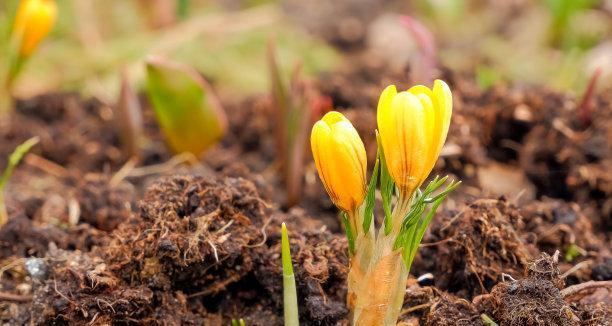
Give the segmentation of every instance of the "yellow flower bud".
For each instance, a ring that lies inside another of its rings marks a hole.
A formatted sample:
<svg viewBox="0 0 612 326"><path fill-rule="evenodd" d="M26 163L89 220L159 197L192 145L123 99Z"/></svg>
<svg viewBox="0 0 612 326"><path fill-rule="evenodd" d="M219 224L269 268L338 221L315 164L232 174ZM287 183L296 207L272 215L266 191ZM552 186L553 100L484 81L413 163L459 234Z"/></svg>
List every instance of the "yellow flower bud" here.
<svg viewBox="0 0 612 326"><path fill-rule="evenodd" d="M347 212L355 212L364 200L366 192L365 180L367 165L365 147L357 132L349 120L340 113L332 110L313 126L311 137L311 146L314 159L320 178L333 202L339 208Z"/></svg>
<svg viewBox="0 0 612 326"><path fill-rule="evenodd" d="M13 39L19 41L19 54L26 57L32 54L40 42L51 30L55 22L57 14L57 8L54 0L21 0L17 11L13 27L12 34Z"/></svg>
<svg viewBox="0 0 612 326"><path fill-rule="evenodd" d="M433 89L420 85L412 87L407 91L397 92L396 87L392 85L387 87L382 93L379 100L377 111L377 121L382 145L387 166L391 176L398 187L402 196L410 196L414 190L424 182L433 168L446 139L452 112L452 94L447 84L440 80L435 80Z"/></svg>

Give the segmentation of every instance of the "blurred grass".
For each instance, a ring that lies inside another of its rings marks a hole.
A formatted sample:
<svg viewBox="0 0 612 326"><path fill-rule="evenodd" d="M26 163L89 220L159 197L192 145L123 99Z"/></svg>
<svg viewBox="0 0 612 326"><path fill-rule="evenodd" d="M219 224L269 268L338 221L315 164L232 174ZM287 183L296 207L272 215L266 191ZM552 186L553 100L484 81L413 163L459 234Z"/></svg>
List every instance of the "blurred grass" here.
<svg viewBox="0 0 612 326"><path fill-rule="evenodd" d="M312 75L332 69L343 61L335 50L290 21L280 10L279 0L223 0L224 6L208 0L181 0L184 7L175 7L181 18L173 25L159 29L152 29L141 4L152 3L157 0L91 0L59 1L60 15L57 26L30 61L16 86L17 95L26 96L56 90L74 90L112 101L118 90L118 71L120 66L127 65L133 79L141 81L143 76L142 60L149 54L161 54L194 66L203 72L218 90L241 97L268 89L268 72L264 55L268 38L273 34L277 39L280 63L285 72L297 60L303 61L305 73ZM528 0L483 2L478 0L424 0L413 2L411 14L430 26L439 44L441 63L455 70L473 72L484 88L498 82L548 85L554 88L581 93L594 69L591 55L594 47L612 38L612 21L609 11L603 10L605 0Z"/></svg>
<svg viewBox="0 0 612 326"><path fill-rule="evenodd" d="M423 0L415 8L418 14L433 30L440 44L440 55L443 63L454 69L474 72L483 84L490 87L491 78L504 82L547 85L553 88L579 93L584 89L594 70L588 61L591 49L612 37L612 18L601 9L596 9L605 5L602 0L523 0L519 2L509 1L490 2L485 5L477 1L459 0Z"/></svg>
<svg viewBox="0 0 612 326"><path fill-rule="evenodd" d="M38 52L30 61L23 76L17 83L16 94L24 96L60 89L78 91L113 101L119 88L118 81L119 66L127 65L132 76L141 81L143 74L142 60L149 54L159 54L192 65L201 71L221 90L242 96L268 90L268 69L265 63L265 51L268 38L272 35L276 37L284 66L292 65L297 59L303 61L305 74L312 74L331 69L339 59L330 47L308 35L285 20L277 7L269 4L231 11L207 4L190 3L188 16L171 26L160 29L149 29L140 9L133 1L115 1L90 0L88 7L60 0L60 19L50 38L43 43ZM78 18L75 14L76 10L81 13ZM112 10L98 10L102 8L112 8Z"/></svg>

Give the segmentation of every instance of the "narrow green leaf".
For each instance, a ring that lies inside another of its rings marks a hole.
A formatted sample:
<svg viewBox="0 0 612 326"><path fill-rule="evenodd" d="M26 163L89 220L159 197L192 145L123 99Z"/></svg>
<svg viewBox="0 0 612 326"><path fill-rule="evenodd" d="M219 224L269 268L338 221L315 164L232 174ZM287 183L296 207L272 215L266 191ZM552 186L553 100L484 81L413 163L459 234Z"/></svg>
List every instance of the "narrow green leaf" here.
<svg viewBox="0 0 612 326"><path fill-rule="evenodd" d="M224 111L209 85L199 73L192 68L178 63L168 61L158 57L147 59L147 93L155 112L159 124L171 149L177 153L190 152L197 156L201 156L204 151L219 141L227 129L227 121Z"/></svg>
<svg viewBox="0 0 612 326"><path fill-rule="evenodd" d="M395 186L394 182L389 173L384 155L384 150L381 143L380 136L378 131L376 131L377 144L379 152L380 168L380 189L381 193L383 210L385 215L384 218L384 222L385 234L387 235L391 232L392 226L392 215L391 208L393 195L395 190Z"/></svg>
<svg viewBox="0 0 612 326"><path fill-rule="evenodd" d="M449 193L455 190L462 182L454 182L453 180L441 194L435 197L436 199L433 203L429 211L425 217L420 219L419 223L414 225L414 227L410 231L415 233L412 237L412 241L409 246L409 250L404 252L405 253L404 257L407 268L410 268L417 251L426 231L428 226L435 215L438 208L445 199Z"/></svg>
<svg viewBox="0 0 612 326"><path fill-rule="evenodd" d="M283 272L283 288L284 310L284 321L286 326L298 326L299 322L297 294L291 256L289 240L285 223L282 223L281 232L281 248Z"/></svg>
<svg viewBox="0 0 612 326"><path fill-rule="evenodd" d="M483 323L487 326L498 326L498 324L491 318L486 314L482 313L484 314L481 314L481 319Z"/></svg>
<svg viewBox="0 0 612 326"><path fill-rule="evenodd" d="M418 223L414 223L407 229L404 235L406 239L403 247L402 256L404 260L404 263L408 270L410 269L412 263L411 254L414 251L416 251L415 246L415 241L417 234ZM418 243L416 246L418 247Z"/></svg>
<svg viewBox="0 0 612 326"><path fill-rule="evenodd" d="M16 147L12 154L9 157L7 165L0 179L0 192L3 191L6 184L11 176L14 169L19 163L25 154L30 151L32 147L36 145L39 141L39 137L33 137Z"/></svg>
<svg viewBox="0 0 612 326"><path fill-rule="evenodd" d="M375 196L376 188L378 180L379 168L379 164L380 158L377 158L369 184L367 188L366 203L364 214L363 227L364 233L367 233L372 225L374 209L375 205ZM381 155L379 151L377 155Z"/></svg>
<svg viewBox="0 0 612 326"><path fill-rule="evenodd" d="M8 216L4 200L4 189L13 172L14 169L19 163L25 154L30 151L32 147L36 145L39 141L39 137L34 137L27 140L23 143L18 146L9 157L6 168L3 173L0 177L0 227L4 225L8 220Z"/></svg>
<svg viewBox="0 0 612 326"><path fill-rule="evenodd" d="M353 256L355 253L355 235L350 223L348 219L348 216L346 212L341 212L341 216L345 230L346 235L347 237L349 248L349 256Z"/></svg>

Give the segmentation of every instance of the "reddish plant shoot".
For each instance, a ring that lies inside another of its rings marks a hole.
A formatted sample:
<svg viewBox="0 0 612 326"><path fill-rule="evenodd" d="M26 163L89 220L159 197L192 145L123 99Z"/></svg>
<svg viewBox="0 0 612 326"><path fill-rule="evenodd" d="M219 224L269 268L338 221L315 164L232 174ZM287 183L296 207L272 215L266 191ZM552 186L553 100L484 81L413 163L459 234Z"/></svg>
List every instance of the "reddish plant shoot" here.
<svg viewBox="0 0 612 326"><path fill-rule="evenodd" d="M591 125L592 121L592 113L594 109L593 106L594 97L596 92L596 88L597 82L599 78L602 73L602 68L598 67L593 73L586 88L581 101L578 107L581 121L582 123L582 127L586 129Z"/></svg>
<svg viewBox="0 0 612 326"><path fill-rule="evenodd" d="M434 37L430 30L423 24L417 20L407 15L400 18L402 23L412 35L420 51L420 57L412 64L411 71L413 71L413 78L415 83L426 84L431 84L435 78L438 65L437 58L437 48Z"/></svg>
<svg viewBox="0 0 612 326"><path fill-rule="evenodd" d="M296 205L300 200L302 193L304 162L308 139L308 130L310 126L332 107L331 98L320 94L313 84L302 76L299 62L293 69L289 83L285 83L277 60L274 41L270 40L268 47L268 61L270 73L272 100L272 115L276 125L276 144L279 168L282 174L286 192L286 202L287 208Z"/></svg>
<svg viewBox="0 0 612 326"><path fill-rule="evenodd" d="M117 102L115 119L124 152L129 157L139 157L139 147L143 129L143 123L142 112L140 104L136 94L130 82L127 70L124 66L121 71L121 82L119 98Z"/></svg>

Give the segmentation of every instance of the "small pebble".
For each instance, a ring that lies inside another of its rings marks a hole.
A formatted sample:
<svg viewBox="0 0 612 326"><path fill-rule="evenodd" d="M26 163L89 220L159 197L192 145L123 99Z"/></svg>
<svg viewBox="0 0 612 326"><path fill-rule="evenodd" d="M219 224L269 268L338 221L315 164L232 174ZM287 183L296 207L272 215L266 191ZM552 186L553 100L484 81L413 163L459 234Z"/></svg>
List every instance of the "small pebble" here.
<svg viewBox="0 0 612 326"><path fill-rule="evenodd" d="M29 275L33 278L42 281L46 279L48 274L48 267L44 259L40 258L28 258L25 263L25 267Z"/></svg>
<svg viewBox="0 0 612 326"><path fill-rule="evenodd" d="M433 274L429 273L427 273L422 275L417 278L417 281L420 286L433 286L434 284L434 278Z"/></svg>

